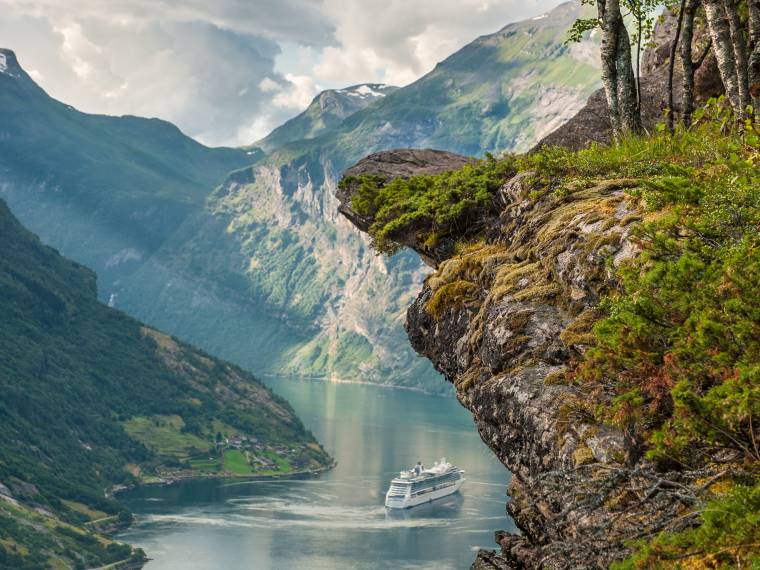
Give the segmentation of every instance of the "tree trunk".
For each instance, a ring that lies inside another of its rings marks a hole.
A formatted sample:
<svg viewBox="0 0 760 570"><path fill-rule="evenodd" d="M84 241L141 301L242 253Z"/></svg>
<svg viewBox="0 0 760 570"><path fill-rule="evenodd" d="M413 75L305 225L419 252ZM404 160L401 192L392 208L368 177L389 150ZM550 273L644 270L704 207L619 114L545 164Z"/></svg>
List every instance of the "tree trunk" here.
<svg viewBox="0 0 760 570"><path fill-rule="evenodd" d="M739 84L735 54L733 48L728 20L722 0L704 0L705 13L720 74L726 93L727 98L737 117L743 116L744 112L741 103Z"/></svg>
<svg viewBox="0 0 760 570"><path fill-rule="evenodd" d="M687 128L691 125L691 121L695 106L694 101L694 79L695 69L693 57L693 42L694 22L699 0L684 0L682 3L682 14L683 18L681 48L680 51L683 69L683 120L684 124Z"/></svg>
<svg viewBox="0 0 760 570"><path fill-rule="evenodd" d="M618 81L616 64L617 34L618 26L610 27L607 18L607 0L597 0L598 16L601 23L602 35L600 51L602 68L601 72L603 85L607 101L610 120L614 137L618 138L622 131L622 126L617 95L617 85Z"/></svg>
<svg viewBox="0 0 760 570"><path fill-rule="evenodd" d="M749 48L750 52L749 59L749 81L754 113L756 117L760 115L760 0L748 0L749 16Z"/></svg>
<svg viewBox="0 0 760 570"><path fill-rule="evenodd" d="M639 14L637 19L638 23L637 40L636 69L636 96L637 106L639 113L642 105L641 78L641 62L642 40L642 15Z"/></svg>
<svg viewBox="0 0 760 570"><path fill-rule="evenodd" d="M637 107L636 84L632 61L630 39L621 14L619 0L596 0L602 31L601 53L602 77L614 138L618 140L625 131L640 131L640 113Z"/></svg>
<svg viewBox="0 0 760 570"><path fill-rule="evenodd" d="M672 134L675 129L675 115L674 92L673 88L676 57L679 43L686 13L686 6L689 0L681 0L674 40L672 42L668 67L668 106L667 125ZM688 38L688 57L691 61L691 38ZM684 75L686 75L687 62L683 62ZM684 91L684 101L687 95ZM686 36L683 41L687 41ZM691 71L691 64L689 66ZM684 84L686 83L684 78Z"/></svg>
<svg viewBox="0 0 760 570"><path fill-rule="evenodd" d="M738 11L738 0L723 0L729 25L730 35L736 63L740 103L742 108L742 112L741 116L744 116L744 111L751 103L749 92L748 70L749 68L747 50L747 45L744 34L744 27L741 22Z"/></svg>
<svg viewBox="0 0 760 570"><path fill-rule="evenodd" d="M637 86L635 74L633 68L630 37L619 9L619 4L617 8L618 17L618 45L616 62L618 77L618 95L623 131L632 132L640 132L642 128L640 108L637 102Z"/></svg>

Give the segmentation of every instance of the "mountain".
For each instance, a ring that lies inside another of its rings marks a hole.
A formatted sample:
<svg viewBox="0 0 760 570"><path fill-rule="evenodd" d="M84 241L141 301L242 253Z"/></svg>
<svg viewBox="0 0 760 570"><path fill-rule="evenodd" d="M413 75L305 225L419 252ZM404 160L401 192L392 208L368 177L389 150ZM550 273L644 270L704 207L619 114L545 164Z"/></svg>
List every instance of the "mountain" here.
<svg viewBox="0 0 760 570"><path fill-rule="evenodd" d="M267 152L296 141L313 139L335 128L345 119L398 89L397 87L380 84L362 84L338 90L325 90L314 99L306 110L273 131L266 137L256 143L253 148L259 148Z"/></svg>
<svg viewBox="0 0 760 570"><path fill-rule="evenodd" d="M249 163L261 152L256 149L209 149L182 134L178 128L165 121L128 116L112 117L82 113L49 97L20 66L14 53L0 48L0 193L23 223L72 258L95 269L100 278L102 298L108 299L116 283L142 264L185 219L200 208L211 189L223 179L229 171Z"/></svg>
<svg viewBox="0 0 760 570"><path fill-rule="evenodd" d="M117 305L143 319L243 365L260 371L378 382L434 390L447 389L428 363L409 351L402 328L403 312L429 270L407 252L389 259L374 256L367 240L338 214L334 191L339 174L350 164L374 150L401 147L434 147L469 155L525 149L576 112L599 84L592 39L570 46L564 44L568 28L584 12L578 3L567 3L553 11L480 38L448 58L419 81L386 94L329 128L330 119L321 119L322 100L336 96L332 91L317 98L306 112L257 144L269 152L252 166L235 172L211 194L204 208L188 219L149 261L122 285ZM266 320L269 324L265 338L250 332Z"/></svg>
<svg viewBox="0 0 760 570"><path fill-rule="evenodd" d="M356 143L368 146L367 151L403 147L432 147L473 156L481 156L487 152L523 151L575 114L600 83L597 59L597 44L589 37L581 43L566 45L567 31L576 19L590 13L576 2L567 2L545 14L507 26L493 34L480 37L436 66L434 70L415 82L345 121L327 144L343 157L351 157L346 166L363 156L363 148L357 148Z"/></svg>
<svg viewBox="0 0 760 570"><path fill-rule="evenodd" d="M68 256L95 269L101 281L100 298L146 322L245 367L261 373L292 374L376 382L435 390L447 389L432 368L408 348L402 328L404 309L429 270L407 252L389 259L374 256L366 239L338 214L334 191L340 172L365 154L385 148L431 146L468 155L524 149L579 109L599 83L592 40L569 46L564 43L568 27L584 12L578 3L567 3L550 12L479 38L448 58L423 78L402 89L367 84L323 93L304 112L249 149L209 149L192 141L171 125L157 120L86 115L48 97L21 69L12 53L5 50L6 68L0 75L0 192L23 223Z"/></svg>
<svg viewBox="0 0 760 570"><path fill-rule="evenodd" d="M192 475L282 473L323 468L331 461L287 404L247 372L212 357L99 302L96 296L96 277L92 271L59 255L22 226L0 199L0 427L0 568L55 568L94 567L141 555L98 534L94 519L113 524L130 520L129 513L108 494L112 486ZM240 451L227 447L224 438L246 438L257 443L251 454L261 458L261 468L228 464Z"/></svg>

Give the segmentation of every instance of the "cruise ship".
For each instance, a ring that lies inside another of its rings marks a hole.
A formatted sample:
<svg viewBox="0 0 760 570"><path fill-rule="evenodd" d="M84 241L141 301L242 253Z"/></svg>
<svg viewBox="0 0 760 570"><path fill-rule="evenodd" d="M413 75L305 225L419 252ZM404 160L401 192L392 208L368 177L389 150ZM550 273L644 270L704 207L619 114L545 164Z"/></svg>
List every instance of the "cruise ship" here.
<svg viewBox="0 0 760 570"><path fill-rule="evenodd" d="M457 492L464 482L464 471L447 463L444 457L440 462L436 462L432 468L427 469L419 463L412 469L401 472L399 476L393 479L386 494L385 506L388 508L403 509L434 501Z"/></svg>

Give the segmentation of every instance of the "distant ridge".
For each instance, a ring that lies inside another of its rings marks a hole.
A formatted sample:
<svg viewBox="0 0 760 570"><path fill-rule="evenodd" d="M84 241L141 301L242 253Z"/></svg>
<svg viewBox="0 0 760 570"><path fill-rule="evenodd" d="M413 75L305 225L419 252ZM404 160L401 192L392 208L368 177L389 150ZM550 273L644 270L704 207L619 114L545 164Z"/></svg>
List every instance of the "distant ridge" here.
<svg viewBox="0 0 760 570"><path fill-rule="evenodd" d="M317 95L306 110L277 128L261 141L256 142L253 146L269 152L285 145L291 142L316 138L336 127L345 119L355 113L365 108L372 103L396 91L397 87L381 84L370 83L356 85L341 89L333 89L324 91Z"/></svg>

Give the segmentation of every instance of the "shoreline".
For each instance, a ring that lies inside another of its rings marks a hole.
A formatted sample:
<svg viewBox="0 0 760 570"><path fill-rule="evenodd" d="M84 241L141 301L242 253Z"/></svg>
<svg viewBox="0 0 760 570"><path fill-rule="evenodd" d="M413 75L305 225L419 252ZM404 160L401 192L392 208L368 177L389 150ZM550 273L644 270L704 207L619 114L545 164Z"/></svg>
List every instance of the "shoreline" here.
<svg viewBox="0 0 760 570"><path fill-rule="evenodd" d="M256 375L261 381L267 378L288 379L295 379L303 381L328 383L354 385L362 385L391 390L400 390L418 393L430 396L446 398L454 394L452 386L451 390L451 394L440 392L432 392L422 388L407 386L401 386L389 384L383 384L362 380L354 380L321 376L312 376L292 374L266 373L260 373ZM442 384L448 384L446 380L442 378Z"/></svg>
<svg viewBox="0 0 760 570"><path fill-rule="evenodd" d="M268 474L264 475L248 474L232 474L228 473L220 474L212 474L179 476L175 477L159 478L155 481L145 481L129 485L116 485L107 491L107 496L116 498L118 494L134 490L142 487L169 486L174 484L194 481L207 480L275 480L287 477L301 477L305 478L320 475L332 469L338 464L335 460L332 463L321 468L289 472L280 474Z"/></svg>
<svg viewBox="0 0 760 570"><path fill-rule="evenodd" d="M195 481L212 480L260 481L265 480L278 480L286 477L306 479L320 475L332 469L338 464L334 459L330 464L317 469L302 470L279 474L256 475L214 474L183 476L172 478L160 478L156 481L148 481L127 485L115 485L106 491L106 497L112 497L118 501L118 494L127 492L143 487L168 486ZM130 512L132 519L127 523L123 523L117 520L112 522L110 526L106 528L91 527L90 530L109 536L118 541L122 542L117 535L131 527L139 517ZM145 552L142 560L122 561L98 570L104 570L108 568L123 570L140 570L152 560ZM135 552L135 546L129 542L123 542L130 546ZM109 522L116 517L108 517ZM101 521L90 521L96 523Z"/></svg>

